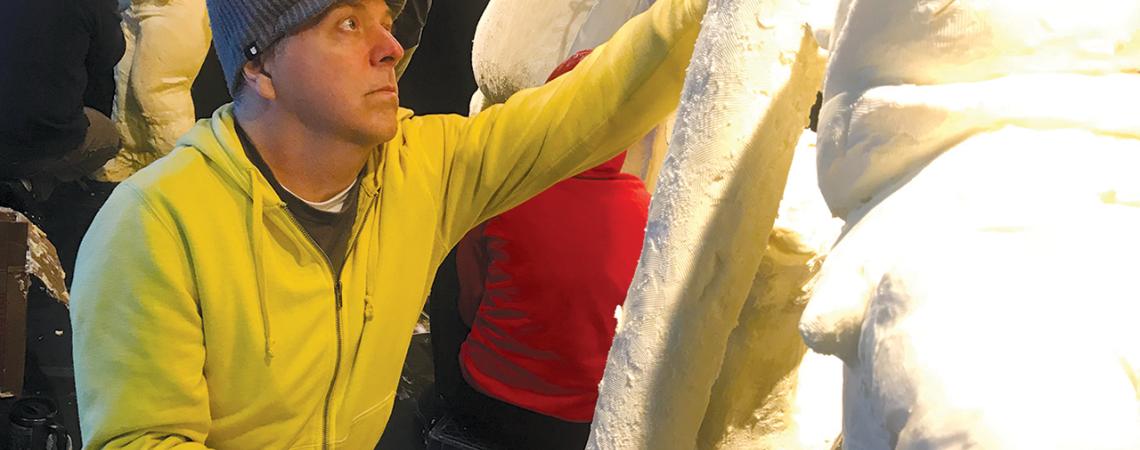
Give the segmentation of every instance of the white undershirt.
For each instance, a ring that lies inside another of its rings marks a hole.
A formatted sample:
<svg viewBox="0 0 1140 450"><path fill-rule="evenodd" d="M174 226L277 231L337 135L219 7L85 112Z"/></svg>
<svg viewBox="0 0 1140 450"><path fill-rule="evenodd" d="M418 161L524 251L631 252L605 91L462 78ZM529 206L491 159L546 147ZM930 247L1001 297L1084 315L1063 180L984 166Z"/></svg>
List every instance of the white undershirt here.
<svg viewBox="0 0 1140 450"><path fill-rule="evenodd" d="M341 192L335 195L329 199L321 202L311 202L294 193L282 185L284 190L313 208L323 212L334 213L340 213L345 209L346 203L350 192L358 181L355 181Z"/></svg>

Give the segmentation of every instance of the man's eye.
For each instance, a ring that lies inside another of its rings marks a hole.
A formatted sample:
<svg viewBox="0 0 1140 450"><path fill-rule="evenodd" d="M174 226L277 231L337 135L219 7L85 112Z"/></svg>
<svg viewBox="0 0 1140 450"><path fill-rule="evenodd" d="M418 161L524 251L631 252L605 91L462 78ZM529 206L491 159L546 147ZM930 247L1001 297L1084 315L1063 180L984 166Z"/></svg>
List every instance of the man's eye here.
<svg viewBox="0 0 1140 450"><path fill-rule="evenodd" d="M355 31L359 29L359 25L358 21L354 18L350 17L341 21L339 26L341 30L348 31Z"/></svg>

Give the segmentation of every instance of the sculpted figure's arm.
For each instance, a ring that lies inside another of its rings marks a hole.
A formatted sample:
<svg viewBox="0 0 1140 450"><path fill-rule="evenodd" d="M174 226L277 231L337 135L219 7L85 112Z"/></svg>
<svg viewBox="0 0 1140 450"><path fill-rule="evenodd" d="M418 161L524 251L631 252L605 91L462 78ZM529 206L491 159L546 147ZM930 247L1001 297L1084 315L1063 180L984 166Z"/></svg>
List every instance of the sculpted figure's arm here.
<svg viewBox="0 0 1140 450"><path fill-rule="evenodd" d="M192 274L182 242L174 236L171 217L160 215L130 184L122 184L110 198L87 235L101 238L86 240L80 251L74 282L71 313L77 394L85 448L114 449L203 449L211 421L207 387L203 370L206 352L199 309L192 282Z"/></svg>
<svg viewBox="0 0 1140 450"><path fill-rule="evenodd" d="M764 258L789 172L794 148L807 122L808 113L823 76L824 60L805 23L808 3L797 0L716 0L710 5L696 49L669 150L651 206L644 245L602 379L588 448L609 450L714 448L721 436L747 427L754 416L710 408L715 385L720 374L740 373L733 364L725 364L726 350L738 321L753 322L741 315ZM707 418L710 426L702 440L700 427ZM742 393L733 391L729 396L740 398ZM732 403L716 401L717 408ZM718 399L728 398L718 389Z"/></svg>
<svg viewBox="0 0 1140 450"><path fill-rule="evenodd" d="M456 116L426 116L403 121L403 139L412 140L428 134L443 135L444 147L441 153L428 155L428 170L439 170L441 201L441 234L447 244L453 244L473 226L520 203L553 184L615 156L657 124L676 105L707 1L703 0L672 0L661 2L628 23L570 73L542 87L520 91L503 104L494 106L468 119Z"/></svg>

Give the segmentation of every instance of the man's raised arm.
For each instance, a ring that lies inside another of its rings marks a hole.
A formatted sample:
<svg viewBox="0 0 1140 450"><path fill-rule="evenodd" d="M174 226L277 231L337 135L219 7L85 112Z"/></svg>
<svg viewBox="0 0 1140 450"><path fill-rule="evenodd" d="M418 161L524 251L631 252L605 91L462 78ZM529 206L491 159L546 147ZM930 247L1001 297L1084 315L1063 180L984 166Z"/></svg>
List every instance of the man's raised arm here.
<svg viewBox="0 0 1140 450"><path fill-rule="evenodd" d="M708 0L662 0L623 26L608 43L600 46L571 72L541 87L519 91L506 102L467 119L456 116L426 116L405 121L405 139L417 139L420 133L444 133L444 152L426 156L441 159L428 166L441 168L443 210L441 234L452 245L471 227L522 202L555 183L612 158L659 123L676 105Z"/></svg>

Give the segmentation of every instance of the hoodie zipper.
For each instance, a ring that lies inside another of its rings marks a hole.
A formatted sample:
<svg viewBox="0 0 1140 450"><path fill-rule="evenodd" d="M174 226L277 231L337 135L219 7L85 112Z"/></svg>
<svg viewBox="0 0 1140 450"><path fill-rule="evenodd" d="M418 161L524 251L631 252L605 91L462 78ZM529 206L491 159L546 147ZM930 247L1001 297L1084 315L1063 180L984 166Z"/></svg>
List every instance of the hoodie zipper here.
<svg viewBox="0 0 1140 450"><path fill-rule="evenodd" d="M317 244L315 240L299 222L288 208L284 208L286 215L308 240L323 258L328 269L333 276L335 307L336 346L336 356L334 370L326 395L324 406L322 428L322 449L330 449L330 429L329 425L331 401L332 394L338 377L341 363L343 342L341 316L340 312L343 304L342 295L342 288L340 280L340 273L333 273L333 268L331 260L325 251ZM356 239L355 233L350 236L346 251L346 257Z"/></svg>
<svg viewBox="0 0 1140 450"><path fill-rule="evenodd" d="M340 312L342 305L342 297L341 284L338 278L335 283L334 288L336 311L336 329L337 341L336 364L325 400L323 420L323 449L330 449L330 413L331 399L334 387L339 374L339 369L341 364L342 352L342 326L340 318Z"/></svg>

